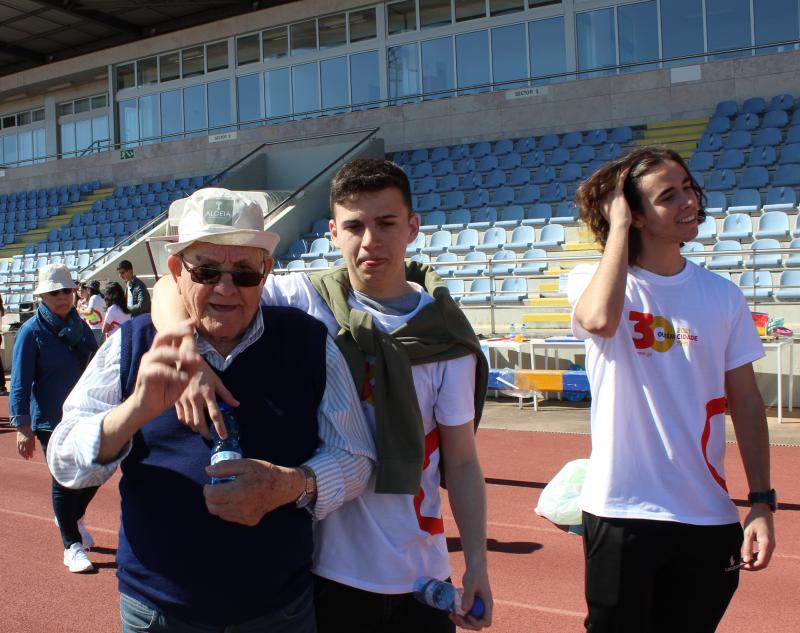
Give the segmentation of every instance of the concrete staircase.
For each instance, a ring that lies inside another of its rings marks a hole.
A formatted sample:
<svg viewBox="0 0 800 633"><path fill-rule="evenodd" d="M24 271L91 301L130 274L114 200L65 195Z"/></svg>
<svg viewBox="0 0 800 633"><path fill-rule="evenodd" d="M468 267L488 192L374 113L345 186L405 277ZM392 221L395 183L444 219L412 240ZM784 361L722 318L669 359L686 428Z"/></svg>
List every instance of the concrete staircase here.
<svg viewBox="0 0 800 633"><path fill-rule="evenodd" d="M647 125L641 138L634 139L635 145L639 146L656 144L665 145L678 153L686 160L690 158L694 151L700 138L705 130L708 122L707 118L700 119L689 119L651 123Z"/></svg>
<svg viewBox="0 0 800 633"><path fill-rule="evenodd" d="M91 209L94 202L105 198L113 193L113 188L103 188L94 191L77 202L61 207L59 214L41 221L39 228L17 235L17 241L0 249L0 259L9 258L22 253L27 245L34 244L46 238L48 233L52 229L57 229L70 223L73 216Z"/></svg>

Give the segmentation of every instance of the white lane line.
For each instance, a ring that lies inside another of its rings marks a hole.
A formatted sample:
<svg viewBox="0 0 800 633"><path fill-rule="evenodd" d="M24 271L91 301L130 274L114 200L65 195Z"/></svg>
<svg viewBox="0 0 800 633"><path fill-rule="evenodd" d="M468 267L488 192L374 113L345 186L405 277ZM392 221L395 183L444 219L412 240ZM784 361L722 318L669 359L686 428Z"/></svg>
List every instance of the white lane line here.
<svg viewBox="0 0 800 633"><path fill-rule="evenodd" d="M540 527L527 524L521 524L487 521L487 526L500 527L506 528L519 529L560 534L564 532L555 528ZM445 515L443 518L448 521L455 522L454 517Z"/></svg>
<svg viewBox="0 0 800 633"><path fill-rule="evenodd" d="M502 605L509 606L552 614L584 619L586 615L585 613L531 604L504 600L500 599L495 599L494 601L495 605Z"/></svg>
<svg viewBox="0 0 800 633"><path fill-rule="evenodd" d="M53 524L53 516L44 516L11 510L4 508L0 508L0 512L7 514L41 521ZM88 525L85 527L89 528L92 532L101 532L107 534L116 536L119 532L115 530Z"/></svg>

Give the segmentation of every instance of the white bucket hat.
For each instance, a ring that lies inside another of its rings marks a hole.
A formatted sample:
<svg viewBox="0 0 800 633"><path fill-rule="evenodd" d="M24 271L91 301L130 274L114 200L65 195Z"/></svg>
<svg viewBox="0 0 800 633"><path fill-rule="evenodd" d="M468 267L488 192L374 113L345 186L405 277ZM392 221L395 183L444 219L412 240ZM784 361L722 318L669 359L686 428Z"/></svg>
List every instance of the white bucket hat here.
<svg viewBox="0 0 800 633"><path fill-rule="evenodd" d="M170 207L169 215L171 224L178 227L178 242L165 246L170 254L177 254L196 241L225 245L249 246L263 249L272 254L280 238L278 234L264 230L264 212L267 205L256 197L255 192L230 191L222 188L204 188L196 191L188 197L174 202Z"/></svg>
<svg viewBox="0 0 800 633"><path fill-rule="evenodd" d="M45 293L63 289L75 289L77 286L72 278L70 271L65 265L57 263L45 265L38 270L38 284L32 293L35 295L41 295Z"/></svg>

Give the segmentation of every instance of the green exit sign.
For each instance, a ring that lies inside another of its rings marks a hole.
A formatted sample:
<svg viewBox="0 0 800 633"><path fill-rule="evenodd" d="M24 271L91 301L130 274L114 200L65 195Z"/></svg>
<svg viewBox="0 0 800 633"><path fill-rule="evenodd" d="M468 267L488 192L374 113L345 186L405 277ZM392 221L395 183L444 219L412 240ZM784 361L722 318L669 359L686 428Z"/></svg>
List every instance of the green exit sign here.
<svg viewBox="0 0 800 633"><path fill-rule="evenodd" d="M132 159L134 158L134 149L122 149L124 150L120 150L120 158L121 160Z"/></svg>

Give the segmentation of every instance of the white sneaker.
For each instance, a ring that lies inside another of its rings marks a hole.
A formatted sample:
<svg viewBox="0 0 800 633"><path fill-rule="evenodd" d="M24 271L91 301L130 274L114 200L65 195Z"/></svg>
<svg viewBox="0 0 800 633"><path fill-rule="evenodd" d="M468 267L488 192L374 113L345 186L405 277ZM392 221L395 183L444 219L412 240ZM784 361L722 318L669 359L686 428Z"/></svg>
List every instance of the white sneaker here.
<svg viewBox="0 0 800 633"><path fill-rule="evenodd" d="M64 565L68 567L70 572L79 573L93 571L94 568L85 551L80 543L73 543L70 548L64 550Z"/></svg>
<svg viewBox="0 0 800 633"><path fill-rule="evenodd" d="M93 538L91 534L85 526L83 518L78 520L78 527L82 540L82 545L85 550L89 550L93 547L95 543ZM59 527L58 519L54 516L54 522L57 527Z"/></svg>

